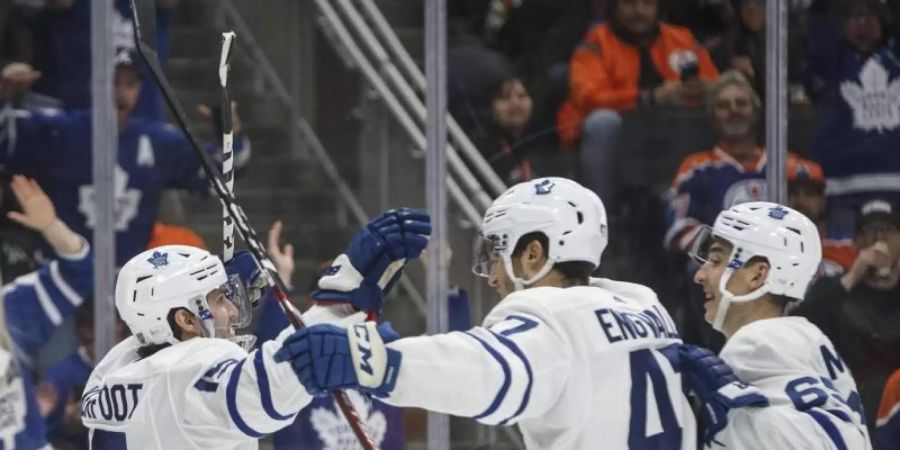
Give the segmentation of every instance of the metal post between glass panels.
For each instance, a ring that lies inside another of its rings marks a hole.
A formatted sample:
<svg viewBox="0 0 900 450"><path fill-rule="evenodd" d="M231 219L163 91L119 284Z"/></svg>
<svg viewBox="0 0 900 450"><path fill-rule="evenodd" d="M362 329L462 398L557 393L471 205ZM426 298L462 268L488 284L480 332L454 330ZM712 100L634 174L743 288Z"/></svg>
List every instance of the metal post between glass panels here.
<svg viewBox="0 0 900 450"><path fill-rule="evenodd" d="M93 233L94 267L94 334L95 358L100 359L116 343L115 310L113 297L115 269L114 190L114 172L117 162L117 115L114 108L113 89L114 67L113 63L114 53L112 27L114 13L112 0L94 0L91 4L91 71L92 107L92 161L95 219Z"/></svg>
<svg viewBox="0 0 900 450"><path fill-rule="evenodd" d="M426 1L425 14L426 115L426 135L427 147L426 170L426 204L432 219L432 233L429 249L430 256L427 273L427 289L428 311L426 327L429 335L448 331L447 308L448 278L445 254L447 241L446 162L447 131L446 121L446 4L444 0ZM449 450L449 419L447 415L430 412L428 416L428 436L427 441L429 450Z"/></svg>
<svg viewBox="0 0 900 450"><path fill-rule="evenodd" d="M787 186L786 167L787 145L788 105L787 72L788 55L787 50L788 18L788 0L767 0L766 49L766 84L765 101L766 109L767 189L767 200L784 204L787 200Z"/></svg>

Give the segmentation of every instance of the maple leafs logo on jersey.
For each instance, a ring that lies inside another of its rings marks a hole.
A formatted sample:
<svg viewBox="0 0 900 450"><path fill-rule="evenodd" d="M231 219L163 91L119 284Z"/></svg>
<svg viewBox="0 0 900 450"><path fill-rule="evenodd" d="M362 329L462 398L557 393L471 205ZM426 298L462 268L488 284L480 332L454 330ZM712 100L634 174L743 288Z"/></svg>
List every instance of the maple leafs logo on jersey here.
<svg viewBox="0 0 900 450"><path fill-rule="evenodd" d="M355 435L347 422L339 412L327 407L317 407L310 412L310 422L323 446L321 450L353 450L362 449ZM345 391L354 407L365 420L367 428L374 442L380 447L385 437L388 425L386 416L380 411L373 408L372 402L355 391Z"/></svg>
<svg viewBox="0 0 900 450"><path fill-rule="evenodd" d="M555 186L554 182L550 180L544 180L535 184L536 195L546 195L550 193Z"/></svg>
<svg viewBox="0 0 900 450"><path fill-rule="evenodd" d="M867 61L860 72L859 78L860 82L847 81L841 84L840 91L845 100L853 111L854 127L866 131L888 131L900 127L900 77L890 82L888 72L875 56Z"/></svg>
<svg viewBox="0 0 900 450"><path fill-rule="evenodd" d="M785 216L790 213L780 205L769 209L768 216L774 219L783 220Z"/></svg>
<svg viewBox="0 0 900 450"><path fill-rule="evenodd" d="M168 254L159 252L160 251L155 251L148 260L154 267L152 268L157 269L161 267L168 265Z"/></svg>
<svg viewBox="0 0 900 450"><path fill-rule="evenodd" d="M138 189L128 187L129 174L117 164L114 170L114 212L115 220L114 227L116 231L127 231L130 223L137 215L142 196L142 192ZM92 184L79 186L79 201L78 210L87 218L86 227L93 229L96 223L95 212L95 190Z"/></svg>

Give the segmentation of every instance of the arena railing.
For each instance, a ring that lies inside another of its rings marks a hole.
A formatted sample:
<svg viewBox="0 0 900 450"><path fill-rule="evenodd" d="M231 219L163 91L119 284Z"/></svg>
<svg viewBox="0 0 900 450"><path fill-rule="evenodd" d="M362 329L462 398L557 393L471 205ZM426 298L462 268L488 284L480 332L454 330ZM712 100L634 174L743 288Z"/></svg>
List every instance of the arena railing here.
<svg viewBox="0 0 900 450"><path fill-rule="evenodd" d="M292 124L310 150L313 156L321 166L350 213L359 224L368 223L369 217L358 198L341 175L312 126L295 105L285 84L278 74L258 43L254 34L242 17L231 0L223 0L221 4L227 20L240 37L238 46L246 50L267 83L272 87L277 98L295 119ZM426 305L423 295L406 274L400 279L400 285L408 294L417 310L423 317L426 313ZM291 150L299 152L299 148Z"/></svg>

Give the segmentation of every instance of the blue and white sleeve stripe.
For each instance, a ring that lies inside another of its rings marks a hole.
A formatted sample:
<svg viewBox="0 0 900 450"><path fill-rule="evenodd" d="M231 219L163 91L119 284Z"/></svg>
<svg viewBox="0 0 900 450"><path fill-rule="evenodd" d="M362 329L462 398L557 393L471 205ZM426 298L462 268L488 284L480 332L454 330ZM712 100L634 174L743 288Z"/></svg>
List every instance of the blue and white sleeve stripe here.
<svg viewBox="0 0 900 450"><path fill-rule="evenodd" d="M230 368L231 373L227 375L227 383L225 387L225 404L230 420L241 433L249 437L258 437L278 430L294 420L297 413L313 399L299 382L288 363L277 363L271 358L280 343L270 341L263 344L261 348L253 352L245 359Z"/></svg>
<svg viewBox="0 0 900 450"><path fill-rule="evenodd" d="M465 334L477 340L496 361L501 368L504 375L503 382L499 388L495 397L486 410L474 418L484 423L496 425L507 425L515 423L528 407L534 382L534 375L530 359L513 340L508 337L483 328L475 328Z"/></svg>
<svg viewBox="0 0 900 450"><path fill-rule="evenodd" d="M35 351L49 340L55 328L67 317L71 316L93 288L93 273L89 247L85 243L85 249L78 255L69 255L53 261L34 272L19 277L0 291L6 315L6 324L17 347L28 353Z"/></svg>

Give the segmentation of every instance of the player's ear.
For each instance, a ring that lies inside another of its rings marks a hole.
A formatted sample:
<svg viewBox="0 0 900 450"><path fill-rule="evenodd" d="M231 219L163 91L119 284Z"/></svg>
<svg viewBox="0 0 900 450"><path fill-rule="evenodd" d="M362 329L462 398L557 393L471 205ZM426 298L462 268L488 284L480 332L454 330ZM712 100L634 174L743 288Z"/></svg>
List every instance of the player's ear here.
<svg viewBox="0 0 900 450"><path fill-rule="evenodd" d="M749 277L750 289L754 290L762 286L766 281L769 275L771 268L767 260L759 260L751 264L747 268L749 271Z"/></svg>
<svg viewBox="0 0 900 450"><path fill-rule="evenodd" d="M180 328L180 333L175 333L177 338L180 334L182 337L195 336L201 336L201 331L200 329L201 325L197 317L188 310L183 308L181 308L175 312L173 319L176 326Z"/></svg>
<svg viewBox="0 0 900 450"><path fill-rule="evenodd" d="M539 240L535 239L530 242L523 253L523 264L532 272L536 272L542 268L547 258L546 255L546 250Z"/></svg>

